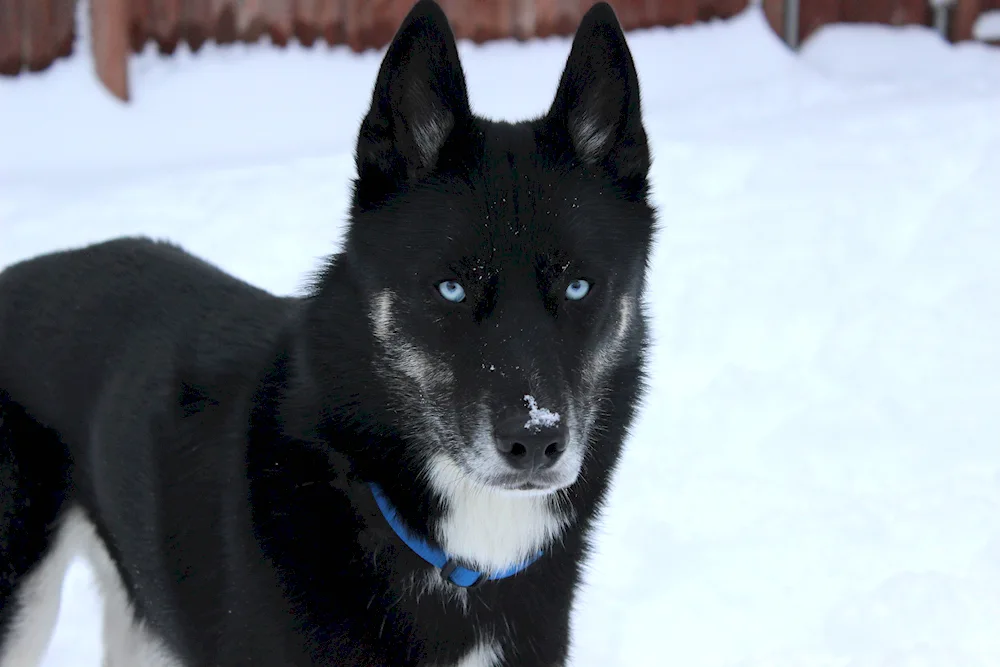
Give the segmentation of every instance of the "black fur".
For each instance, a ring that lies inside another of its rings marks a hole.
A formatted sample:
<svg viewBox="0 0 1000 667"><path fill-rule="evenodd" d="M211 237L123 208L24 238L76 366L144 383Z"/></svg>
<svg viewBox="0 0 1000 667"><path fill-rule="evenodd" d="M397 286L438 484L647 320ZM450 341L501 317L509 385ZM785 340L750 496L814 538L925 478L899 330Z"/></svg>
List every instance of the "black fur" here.
<svg viewBox="0 0 1000 667"><path fill-rule="evenodd" d="M342 253L330 259L305 299L281 299L249 286L171 245L142 239L122 239L22 262L0 273L0 632L9 631L19 582L46 551L59 516L70 506L82 508L105 542L138 613L187 666L316 665L359 666L455 665L483 635L494 636L506 665L554 667L567 661L570 612L592 521L601 506L641 389L645 327L640 307L613 368L593 398L600 405L579 479L561 494L576 518L539 561L517 576L469 590L466 608L455 595L414 591L413 575L429 567L396 538L375 506L366 482L379 482L411 528L434 540L434 523L445 509L420 472L430 443L421 440L392 384L376 371L385 352L373 337L370 303L382 289L395 294L399 327L455 373L454 392L433 398L453 402L458 415L486 384L497 416L519 408L500 396L521 396L527 383L553 403L580 384L584 363L614 334L617 302L626 296L641 304L654 217L647 200L648 149L639 111L638 77L611 7L600 3L584 17L551 110L542 118L515 124L489 121L472 115L454 40L441 9L425 0L410 13L385 57L360 134L350 226ZM468 289L464 303L448 303L434 290L437 280L459 279ZM567 282L579 276L595 284L585 301L569 304L561 296ZM487 364L510 370L490 374Z"/></svg>

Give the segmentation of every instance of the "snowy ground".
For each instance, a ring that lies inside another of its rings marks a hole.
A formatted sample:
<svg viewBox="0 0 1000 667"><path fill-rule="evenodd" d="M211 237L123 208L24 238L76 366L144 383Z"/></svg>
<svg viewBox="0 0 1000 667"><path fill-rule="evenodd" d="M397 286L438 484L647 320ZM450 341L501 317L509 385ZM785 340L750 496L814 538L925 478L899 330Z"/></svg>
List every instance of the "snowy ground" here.
<svg viewBox="0 0 1000 667"><path fill-rule="evenodd" d="M1000 154L1000 53L978 46L948 47L927 30L844 26L825 30L795 58L779 44L756 9L726 23L637 33L630 37L642 78L646 116L655 151L655 195L663 221L649 295L655 319L652 390L617 483L575 621L575 667L994 667L1000 663ZM378 63L377 55L353 56L344 51L231 47L167 60L148 54L133 60L134 105L121 108L97 88L83 56L41 75L0 82L0 266L45 251L130 233L169 237L258 285L283 293L296 292L320 255L334 249L343 223L354 136ZM542 111L550 100L569 45L560 40L461 48L475 106L492 116L517 117ZM46 667L98 666L97 607L84 566L71 570L58 633Z"/></svg>

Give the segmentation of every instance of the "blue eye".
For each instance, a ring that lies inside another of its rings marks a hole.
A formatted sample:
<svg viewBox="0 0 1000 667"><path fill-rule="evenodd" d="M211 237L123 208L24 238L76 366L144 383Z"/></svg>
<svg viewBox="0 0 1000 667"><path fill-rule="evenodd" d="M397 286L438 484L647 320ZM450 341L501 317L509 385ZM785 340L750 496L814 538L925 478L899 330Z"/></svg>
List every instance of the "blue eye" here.
<svg viewBox="0 0 1000 667"><path fill-rule="evenodd" d="M589 293L591 286L589 282L583 279L578 279L573 281L568 285L565 293L567 299L577 301L582 299Z"/></svg>
<svg viewBox="0 0 1000 667"><path fill-rule="evenodd" d="M441 295L447 300L456 303L463 301L465 298L465 290L458 282L451 280L447 280L438 284L438 289Z"/></svg>

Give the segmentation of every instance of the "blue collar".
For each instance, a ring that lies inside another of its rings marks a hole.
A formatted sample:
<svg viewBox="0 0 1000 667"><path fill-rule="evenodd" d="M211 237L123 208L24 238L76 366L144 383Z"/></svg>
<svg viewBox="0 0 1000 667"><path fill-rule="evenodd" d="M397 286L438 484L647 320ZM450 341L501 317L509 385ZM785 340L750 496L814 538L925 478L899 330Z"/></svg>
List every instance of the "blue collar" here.
<svg viewBox="0 0 1000 667"><path fill-rule="evenodd" d="M485 581L503 579L523 571L541 556L541 552L524 562L499 572L488 574L469 569L460 565L440 549L431 545L425 540L408 529L380 487L374 483L368 483L383 516L398 537L414 552L431 565L440 570L442 578L461 588L474 588Z"/></svg>

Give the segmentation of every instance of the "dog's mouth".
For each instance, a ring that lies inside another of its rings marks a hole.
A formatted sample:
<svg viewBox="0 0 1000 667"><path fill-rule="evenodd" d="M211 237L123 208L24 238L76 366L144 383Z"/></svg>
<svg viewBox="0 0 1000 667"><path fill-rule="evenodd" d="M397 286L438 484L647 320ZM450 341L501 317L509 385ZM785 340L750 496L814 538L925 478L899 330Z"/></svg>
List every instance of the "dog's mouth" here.
<svg viewBox="0 0 1000 667"><path fill-rule="evenodd" d="M492 415L495 411L484 402L479 406L477 418L463 420L475 424L469 433L459 434L458 428L449 438L442 437L439 464L446 460L450 463L439 467L439 471L446 471L451 483L464 482L480 489L508 494L542 496L554 494L574 484L580 475L584 459L572 409L566 408L559 411L542 408L534 397L525 395L526 410L510 410L501 418L494 421Z"/></svg>
<svg viewBox="0 0 1000 667"><path fill-rule="evenodd" d="M550 470L519 471L511 470L498 473L493 470L488 472L479 470L468 462L462 462L461 468L470 479L479 485L497 491L519 495L537 495L541 496L553 494L566 488L573 484L578 476L578 472Z"/></svg>
<svg viewBox="0 0 1000 667"><path fill-rule="evenodd" d="M564 490L576 482L580 474L580 466L568 462L556 469L540 470L514 470L498 465L496 461L456 452L450 453L440 452L431 458L429 472L432 483L439 488L463 487L471 491L475 491L522 497L535 496L549 496Z"/></svg>

